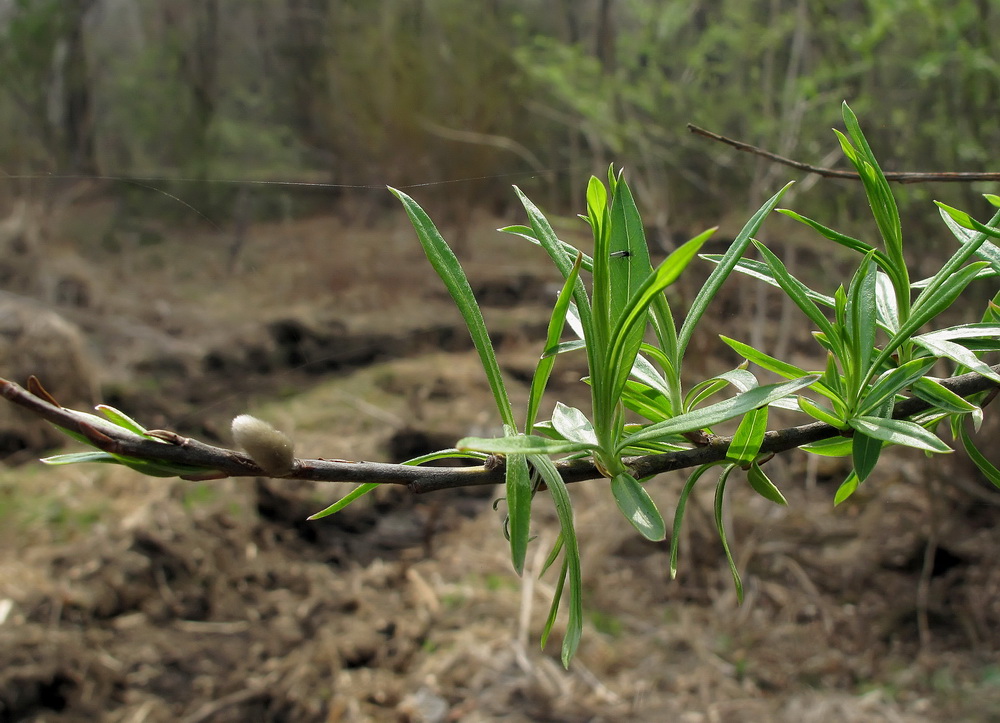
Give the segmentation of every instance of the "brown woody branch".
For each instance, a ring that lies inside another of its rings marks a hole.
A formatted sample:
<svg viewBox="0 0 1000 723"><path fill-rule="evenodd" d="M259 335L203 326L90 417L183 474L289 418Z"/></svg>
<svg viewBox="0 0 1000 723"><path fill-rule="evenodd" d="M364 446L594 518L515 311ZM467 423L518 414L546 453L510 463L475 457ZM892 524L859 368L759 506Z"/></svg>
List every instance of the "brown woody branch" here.
<svg viewBox="0 0 1000 723"><path fill-rule="evenodd" d="M802 171L826 177L859 180L857 172L815 166L782 156L753 145L729 138L688 123L687 128L693 133L728 145L735 148ZM996 181L1000 180L1000 173L996 172L883 172L887 180L905 184L932 182L955 182Z"/></svg>
<svg viewBox="0 0 1000 723"><path fill-rule="evenodd" d="M156 462L188 465L202 469L203 473L185 475L184 479L208 479L267 476L266 472L244 453L211 445L164 430L151 431L158 439L145 438L99 417L59 406L32 376L28 382L29 391L8 380L0 379L0 395L58 426L82 434L101 451ZM457 468L425 467L333 459L296 459L292 469L284 478L330 482L401 484L416 493L463 487L499 484L504 480L503 464ZM707 444L678 452L625 458L634 475L640 479L667 472L725 460L732 437L710 436ZM841 430L821 422L767 432L760 453L778 453L842 434ZM941 381L944 386L962 397L997 388L997 383L977 373L970 373ZM590 459L555 462L560 474L568 484L603 477ZM917 398L909 398L895 404L893 418L908 418L931 409L932 405ZM1000 364L990 367L1000 374Z"/></svg>

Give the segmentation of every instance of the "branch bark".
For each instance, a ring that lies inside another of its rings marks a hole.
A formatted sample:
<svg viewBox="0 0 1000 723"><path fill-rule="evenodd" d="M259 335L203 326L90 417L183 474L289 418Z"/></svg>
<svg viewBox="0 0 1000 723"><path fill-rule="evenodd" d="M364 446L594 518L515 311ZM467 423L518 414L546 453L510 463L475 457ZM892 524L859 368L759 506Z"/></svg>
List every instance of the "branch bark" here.
<svg viewBox="0 0 1000 723"><path fill-rule="evenodd" d="M239 451L214 446L164 430L149 431L156 439L142 437L97 416L59 406L33 376L28 382L29 391L8 380L0 379L0 395L58 426L81 434L100 450L150 461L189 465L204 468L206 473L184 476L188 479L269 476L250 457ZM400 484L417 493L464 487L499 484L504 481L503 463L457 468L427 467L321 458L295 460L291 471L281 478L328 482ZM625 460L636 478L641 479L665 472L689 468L724 460L732 437L710 436L707 444L672 453L631 457ZM842 431L826 423L817 422L766 432L761 454L786 452L806 444L841 435ZM944 386L962 397L997 388L997 383L977 373L970 373L941 381ZM603 477L590 459L555 462L564 482L574 483ZM930 404L914 397L899 402L894 407L893 418L908 418L932 408ZM1000 364L990 367L1000 374Z"/></svg>
<svg viewBox="0 0 1000 723"><path fill-rule="evenodd" d="M830 178L859 180L857 172L815 166L788 158L744 142L729 138L689 123L687 127L693 133L725 144L735 148L802 171ZM932 182L954 182L993 181L1000 180L1000 172L883 172L887 180L905 184Z"/></svg>

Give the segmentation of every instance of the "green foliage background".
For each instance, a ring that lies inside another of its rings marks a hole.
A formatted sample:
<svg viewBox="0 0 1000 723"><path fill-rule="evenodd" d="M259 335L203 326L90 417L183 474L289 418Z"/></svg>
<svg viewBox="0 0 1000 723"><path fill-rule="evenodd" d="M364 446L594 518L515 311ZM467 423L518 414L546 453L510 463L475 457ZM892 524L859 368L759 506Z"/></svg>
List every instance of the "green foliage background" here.
<svg viewBox="0 0 1000 723"><path fill-rule="evenodd" d="M0 166L10 175L80 170L104 175L310 180L350 184L405 184L547 170L533 181L515 180L550 206L567 211L583 192L580 180L614 162L627 168L640 205L659 215L646 220L665 233L681 235L705 219L755 207L788 179L789 171L693 137L684 128L689 122L817 164L836 148L827 129L839 124L839 103L846 98L861 117L878 120L868 133L887 170L984 170L1000 140L995 112L1000 96L999 41L994 38L1000 7L986 2L763 0L586 0L578 2L423 0L394 4L338 0L139 0L114 6L101 0L16 0L0 26ZM509 199L509 178L492 178L451 194L455 203ZM819 201L827 211L834 200L849 218L863 198L857 188L833 183ZM56 51L76 36L82 48L75 72L59 72ZM930 189L906 186L899 195L905 216L912 200L926 201ZM200 200L228 202L230 192L216 186ZM953 202L972 202L983 189L972 187ZM84 111L59 117L73 96ZM730 208L734 196L747 207Z"/></svg>

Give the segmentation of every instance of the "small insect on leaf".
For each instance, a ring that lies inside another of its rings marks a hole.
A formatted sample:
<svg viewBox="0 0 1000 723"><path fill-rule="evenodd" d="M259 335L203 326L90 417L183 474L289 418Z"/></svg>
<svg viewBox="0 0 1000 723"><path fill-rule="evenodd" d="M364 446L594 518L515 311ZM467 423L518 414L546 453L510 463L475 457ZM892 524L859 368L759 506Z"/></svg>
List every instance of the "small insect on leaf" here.
<svg viewBox="0 0 1000 723"><path fill-rule="evenodd" d="M628 250L621 250L615 251L610 253L610 258L628 258L632 256L632 252Z"/></svg>

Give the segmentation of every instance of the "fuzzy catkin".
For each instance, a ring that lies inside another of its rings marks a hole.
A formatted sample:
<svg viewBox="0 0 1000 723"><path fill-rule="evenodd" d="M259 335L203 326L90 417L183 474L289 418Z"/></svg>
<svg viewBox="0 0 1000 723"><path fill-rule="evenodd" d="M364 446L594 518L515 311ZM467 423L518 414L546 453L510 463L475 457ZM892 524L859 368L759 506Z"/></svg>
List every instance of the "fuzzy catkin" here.
<svg viewBox="0 0 1000 723"><path fill-rule="evenodd" d="M247 414L241 414L232 420L232 433L235 441L251 458L259 467L270 475L277 477L284 476L292 470L294 463L294 445L290 438L266 422Z"/></svg>

